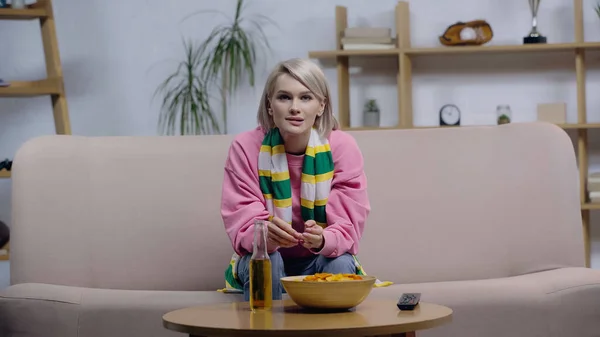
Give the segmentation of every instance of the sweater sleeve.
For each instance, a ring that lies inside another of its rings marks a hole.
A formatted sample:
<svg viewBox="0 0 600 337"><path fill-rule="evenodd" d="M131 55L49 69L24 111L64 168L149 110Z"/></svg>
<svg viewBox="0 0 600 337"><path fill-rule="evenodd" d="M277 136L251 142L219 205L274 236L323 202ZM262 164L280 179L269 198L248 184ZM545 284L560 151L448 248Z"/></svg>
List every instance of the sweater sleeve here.
<svg viewBox="0 0 600 337"><path fill-rule="evenodd" d="M333 181L326 207L327 220L329 225L325 228L323 233L325 244L319 253L327 257L337 257L345 253L358 254L359 242L362 236L366 220L370 211L370 204L367 192L367 181L364 169L362 153L353 137L345 133L337 139L331 141L332 150L335 168Z"/></svg>
<svg viewBox="0 0 600 337"><path fill-rule="evenodd" d="M226 232L232 244L234 251L241 256L252 252L253 248L254 224L255 219L268 220L269 214L262 199L262 195L258 180L258 173L253 171L248 157L252 154L246 154L240 142L235 139L229 150L228 156L225 165L221 201L221 214L224 224Z"/></svg>

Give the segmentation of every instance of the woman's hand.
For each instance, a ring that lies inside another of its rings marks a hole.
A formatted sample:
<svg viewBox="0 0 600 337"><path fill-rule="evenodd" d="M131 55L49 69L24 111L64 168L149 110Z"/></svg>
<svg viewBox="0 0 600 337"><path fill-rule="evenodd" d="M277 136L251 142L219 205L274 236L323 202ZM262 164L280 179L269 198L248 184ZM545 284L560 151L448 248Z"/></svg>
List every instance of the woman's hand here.
<svg viewBox="0 0 600 337"><path fill-rule="evenodd" d="M298 245L299 241L302 237L302 235L293 229L292 226L283 220L277 217L273 217L272 222L268 222L268 230L267 243L269 249L273 249L277 247L289 248Z"/></svg>
<svg viewBox="0 0 600 337"><path fill-rule="evenodd" d="M305 222L305 230L303 234L302 233L303 246L308 249L312 249L317 251L322 249L324 245L323 228L316 224L315 220L309 220Z"/></svg>

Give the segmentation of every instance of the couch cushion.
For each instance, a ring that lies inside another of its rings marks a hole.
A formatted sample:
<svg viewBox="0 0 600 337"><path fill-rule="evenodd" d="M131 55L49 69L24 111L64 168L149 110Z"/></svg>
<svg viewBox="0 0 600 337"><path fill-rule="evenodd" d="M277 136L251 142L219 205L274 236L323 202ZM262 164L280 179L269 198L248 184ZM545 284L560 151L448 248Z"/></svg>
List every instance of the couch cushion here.
<svg viewBox="0 0 600 337"><path fill-rule="evenodd" d="M513 277L482 280L401 284L372 289L371 298L398 298L404 292L422 292L422 301L447 305L454 310L453 321L449 324L430 330L419 332L419 337L459 336L463 337L504 336L552 337L576 335L580 337L597 336L600 328L600 271L583 268L563 268ZM10 287L0 294L0 317L8 317L8 321L0 322L4 335L60 337L149 336L182 336L162 328L162 317L166 312L184 307L215 303L242 301L241 295L215 292L165 291L135 291L77 288L40 284L23 284Z"/></svg>

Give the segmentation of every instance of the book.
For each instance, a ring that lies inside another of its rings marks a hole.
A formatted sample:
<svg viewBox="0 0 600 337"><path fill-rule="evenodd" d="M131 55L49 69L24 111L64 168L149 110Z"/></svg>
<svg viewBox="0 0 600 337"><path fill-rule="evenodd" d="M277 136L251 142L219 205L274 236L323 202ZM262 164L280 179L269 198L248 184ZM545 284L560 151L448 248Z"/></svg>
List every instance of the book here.
<svg viewBox="0 0 600 337"><path fill-rule="evenodd" d="M342 44L391 44L395 43L395 39L391 37L343 37L341 40Z"/></svg>
<svg viewBox="0 0 600 337"><path fill-rule="evenodd" d="M380 37L382 38L391 37L391 29L383 27L349 27L344 30L344 37L365 38L375 38Z"/></svg>
<svg viewBox="0 0 600 337"><path fill-rule="evenodd" d="M397 47L393 44L343 44L343 46L342 46L344 50L378 50L393 49Z"/></svg>

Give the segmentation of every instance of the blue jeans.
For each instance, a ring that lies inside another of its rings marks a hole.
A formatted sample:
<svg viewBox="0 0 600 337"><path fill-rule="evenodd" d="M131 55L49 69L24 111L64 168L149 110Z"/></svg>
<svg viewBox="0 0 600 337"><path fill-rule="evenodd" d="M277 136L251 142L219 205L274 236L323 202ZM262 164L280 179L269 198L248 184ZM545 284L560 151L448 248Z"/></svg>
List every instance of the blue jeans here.
<svg viewBox="0 0 600 337"><path fill-rule="evenodd" d="M319 255L303 258L286 259L285 262L278 251L268 255L271 261L272 271L272 291L274 300L281 300L284 290L279 279L286 276L307 275L318 273L330 273L335 274L339 273L356 274L356 268L353 256L347 253L335 258L329 258ZM249 302L249 284L249 262L251 258L250 254L241 257L238 263L237 272L237 276L244 285L244 300Z"/></svg>

